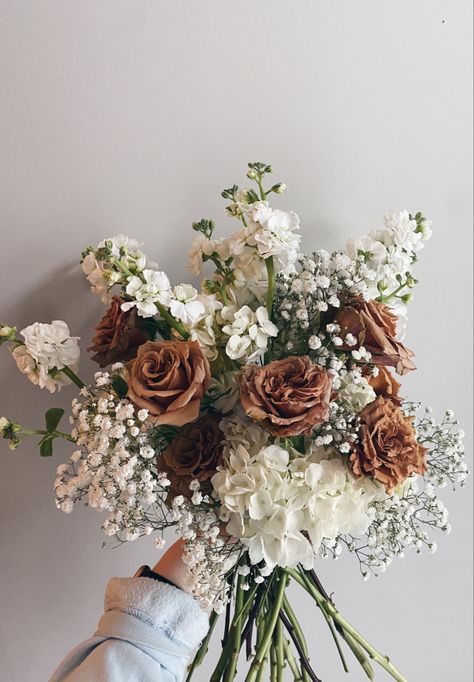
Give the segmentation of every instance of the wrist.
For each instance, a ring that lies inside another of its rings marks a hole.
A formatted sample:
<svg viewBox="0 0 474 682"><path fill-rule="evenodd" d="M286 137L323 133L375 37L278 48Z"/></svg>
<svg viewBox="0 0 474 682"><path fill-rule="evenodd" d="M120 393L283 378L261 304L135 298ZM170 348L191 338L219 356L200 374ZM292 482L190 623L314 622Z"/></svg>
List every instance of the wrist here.
<svg viewBox="0 0 474 682"><path fill-rule="evenodd" d="M161 557L152 570L179 588L186 592L191 592L193 587L193 583L187 566L184 562L182 558L184 547L184 540L179 540Z"/></svg>

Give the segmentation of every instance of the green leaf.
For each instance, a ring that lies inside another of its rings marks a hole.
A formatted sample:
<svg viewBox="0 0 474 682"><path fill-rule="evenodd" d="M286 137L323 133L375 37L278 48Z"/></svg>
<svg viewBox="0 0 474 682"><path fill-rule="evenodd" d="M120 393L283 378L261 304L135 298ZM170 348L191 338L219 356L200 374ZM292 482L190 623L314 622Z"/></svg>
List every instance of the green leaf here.
<svg viewBox="0 0 474 682"><path fill-rule="evenodd" d="M171 325L167 322L163 320L156 320L156 328L161 337L165 340L169 340L171 337Z"/></svg>
<svg viewBox="0 0 474 682"><path fill-rule="evenodd" d="M112 383L113 388L119 397L123 398L127 395L128 391L128 383L120 376L118 375L113 378Z"/></svg>
<svg viewBox="0 0 474 682"><path fill-rule="evenodd" d="M40 453L42 457L48 457L52 456L53 452L53 438L48 437L42 440L40 444Z"/></svg>
<svg viewBox="0 0 474 682"><path fill-rule="evenodd" d="M53 433L57 428L64 414L64 409L60 408L51 408L46 412L45 417L46 429L48 433Z"/></svg>

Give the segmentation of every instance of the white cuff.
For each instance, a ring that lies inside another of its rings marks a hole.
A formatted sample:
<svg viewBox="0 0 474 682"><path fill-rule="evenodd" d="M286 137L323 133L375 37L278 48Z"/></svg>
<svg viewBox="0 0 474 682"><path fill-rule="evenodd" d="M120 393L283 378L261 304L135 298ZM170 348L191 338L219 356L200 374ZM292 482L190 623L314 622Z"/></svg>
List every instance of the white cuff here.
<svg viewBox="0 0 474 682"><path fill-rule="evenodd" d="M150 578L140 577L136 578L112 578L108 583L105 595L105 611L117 610L133 615L155 628L164 631L170 639L188 650L196 648L205 636L209 627L208 616L190 595L177 588Z"/></svg>

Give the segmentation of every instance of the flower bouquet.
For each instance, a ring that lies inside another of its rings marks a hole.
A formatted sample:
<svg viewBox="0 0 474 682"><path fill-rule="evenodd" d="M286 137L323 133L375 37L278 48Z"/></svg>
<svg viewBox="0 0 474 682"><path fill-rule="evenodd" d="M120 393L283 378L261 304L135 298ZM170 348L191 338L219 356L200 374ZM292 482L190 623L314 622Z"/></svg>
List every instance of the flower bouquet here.
<svg viewBox="0 0 474 682"><path fill-rule="evenodd" d="M163 547L165 530L174 527L185 543L184 557L189 569L195 596L210 613L210 631L189 669L188 681L204 658L219 614L225 613L222 651L210 681L233 681L239 663L247 658L246 682L282 681L285 673L302 682L319 680L305 636L286 591L291 580L303 589L329 628L345 671L351 653L371 680L375 661L397 680L404 679L387 656L381 654L342 616L315 572L315 561L338 558L344 550L355 557L363 577L379 574L407 551L436 550L431 530L450 531L447 511L434 489L464 483L468 471L463 460L462 434L450 410L438 423L428 410L401 397L397 378L415 369L413 354L403 342L407 310L415 283L414 264L431 233L430 222L420 213L388 214L379 230L350 241L343 251L301 254L298 215L271 207L269 197L284 193L285 185L269 183L270 165L250 162L247 177L252 186L241 190L236 184L223 191L227 214L240 223L231 237L216 239L213 220L204 219L192 224L196 235L188 263L194 276L209 268L199 290L189 284L171 285L167 275L147 258L136 241L120 234L84 251L81 264L93 291L108 305L88 349L100 369L87 384L78 376L79 346L65 322L35 323L20 332L3 323L0 336L20 369L33 383L52 392L74 383L80 391L72 403L69 431L60 430L63 408L48 409L44 429L33 430L2 417L0 432L15 449L26 436L38 435L41 455L51 456L55 439L64 438L75 448L68 462L59 465L54 486L57 507L67 513L80 501L104 513L103 532L118 543L153 534L158 548Z"/></svg>

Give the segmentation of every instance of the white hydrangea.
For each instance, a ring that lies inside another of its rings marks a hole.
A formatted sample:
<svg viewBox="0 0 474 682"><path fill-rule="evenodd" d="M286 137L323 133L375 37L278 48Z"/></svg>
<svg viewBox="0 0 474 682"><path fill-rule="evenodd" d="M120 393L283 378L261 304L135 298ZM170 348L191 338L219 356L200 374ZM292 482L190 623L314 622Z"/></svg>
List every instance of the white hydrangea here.
<svg viewBox="0 0 474 682"><path fill-rule="evenodd" d="M263 561L269 569L276 566L293 567L301 564L308 569L312 567L314 557L324 541L335 542L339 535L349 533L360 535L366 532L372 521L371 504L380 492L380 487L367 479L356 479L341 458L319 447L305 456L290 452L278 445L268 445L252 456L242 443L230 448L227 463L211 480L223 509L230 518L227 528L228 532L238 538L248 550L251 563L256 565Z"/></svg>
<svg viewBox="0 0 474 682"><path fill-rule="evenodd" d="M71 337L68 325L63 321L57 320L49 324L37 322L27 327L20 332L24 339L24 345L18 346L11 352L19 370L28 377L31 382L41 388L45 388L52 393L71 383L70 379L59 371L67 367L76 372L78 368L80 353L78 342L79 337Z"/></svg>
<svg viewBox="0 0 474 682"><path fill-rule="evenodd" d="M126 289L126 294L133 299L122 304L122 310L126 311L136 306L138 315L145 318L152 317L158 313L157 302L168 308L172 299L172 295L170 282L166 274L160 271L147 269L142 272L141 277L135 276L129 277Z"/></svg>
<svg viewBox="0 0 474 682"><path fill-rule="evenodd" d="M222 331L229 339L226 346L226 353L232 360L239 360L243 359L252 361L263 356L268 346L268 339L278 335L278 328L269 318L267 307L261 306L254 312L248 305L238 309L234 306L225 306L220 313L223 322Z"/></svg>
<svg viewBox="0 0 474 682"><path fill-rule="evenodd" d="M338 400L346 407L355 413L362 411L365 407L376 399L376 395L374 390L370 385L359 369L348 372L342 372L337 379L333 382L334 387L338 392Z"/></svg>

